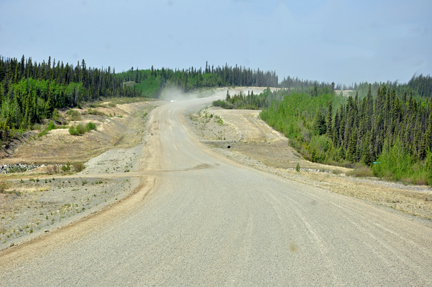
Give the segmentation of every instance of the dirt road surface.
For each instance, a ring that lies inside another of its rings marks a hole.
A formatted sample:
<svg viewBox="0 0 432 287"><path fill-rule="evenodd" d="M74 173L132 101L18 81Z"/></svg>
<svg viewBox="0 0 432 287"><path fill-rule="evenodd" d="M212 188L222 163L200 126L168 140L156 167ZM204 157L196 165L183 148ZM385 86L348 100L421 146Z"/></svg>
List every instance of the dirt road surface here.
<svg viewBox="0 0 432 287"><path fill-rule="evenodd" d="M401 286L432 286L432 225L430 221L407 215L391 209L290 180L245 166L230 160L201 143L187 126L185 114L192 109L197 109L215 98L172 102L154 109L149 120L149 137L144 149L143 168L133 174L141 173L141 189L126 199L101 213L26 244L8 249L0 255L0 286L190 286L368 286L372 285Z"/></svg>

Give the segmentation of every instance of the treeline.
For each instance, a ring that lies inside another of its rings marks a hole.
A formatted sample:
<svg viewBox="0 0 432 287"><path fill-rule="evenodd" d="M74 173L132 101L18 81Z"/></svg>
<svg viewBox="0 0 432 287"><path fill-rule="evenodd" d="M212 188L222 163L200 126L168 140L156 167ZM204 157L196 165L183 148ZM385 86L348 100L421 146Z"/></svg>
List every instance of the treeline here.
<svg viewBox="0 0 432 287"><path fill-rule="evenodd" d="M227 90L227 94L225 100L219 100L213 101L213 106L219 106L226 109L258 109L267 108L271 102L281 100L281 96L276 93L272 93L269 87L259 94L256 94L252 91L248 91L247 95L242 92L238 94L230 95L229 90Z"/></svg>
<svg viewBox="0 0 432 287"><path fill-rule="evenodd" d="M255 94L249 91L247 95L241 92L238 94L230 95L228 90L225 100L218 100L213 102L213 106L219 106L228 109L268 109L273 102L281 102L285 96L300 93L308 94L313 97L317 97L320 95L333 93L334 89L334 83L319 83L315 81L305 81L297 79L290 84L285 83L286 88L275 89L272 93L269 87L259 94Z"/></svg>
<svg viewBox="0 0 432 287"><path fill-rule="evenodd" d="M301 90L310 88L316 86L319 88L321 88L325 86L330 87L332 91L337 90L357 90L358 88L358 84L356 83L352 83L351 85L341 84L335 84L334 82L330 83L299 79L298 77L292 77L288 76L288 77L283 79L279 85L280 86L278 87L291 89L294 88L299 92L305 92Z"/></svg>
<svg viewBox="0 0 432 287"><path fill-rule="evenodd" d="M8 135L10 130L23 129L28 129L45 118L52 118L55 110L70 107L77 107L81 103L95 101L102 97L123 96L136 96L140 94L132 88L125 87L120 79L115 76L115 71L110 68L102 69L88 68L84 60L75 66L71 64L53 60L49 57L48 61L39 63L23 56L21 59L0 57L0 130L3 138Z"/></svg>
<svg viewBox="0 0 432 287"><path fill-rule="evenodd" d="M261 118L278 130L284 133L290 140L290 144L311 161L330 164L349 165L362 163L367 166L373 166L373 173L378 176L410 181L432 183L432 103L429 98L425 99L416 99L406 93L398 94L394 88L389 89L386 85L381 85L373 98L370 84L367 95L362 100L358 96L345 98L338 96L333 93L320 95L316 97L306 94L291 94L279 102L273 102L269 108L261 112Z"/></svg>
<svg viewBox="0 0 432 287"><path fill-rule="evenodd" d="M142 70L131 68L129 71L117 74L116 77L127 84L132 86L144 96L149 97L159 97L165 87L176 87L181 89L185 92L201 88L232 86L246 86L269 87L278 87L278 77L275 72L256 70L239 66L234 67L226 65L221 67L210 66L206 63L206 69L190 67L189 69L175 70L163 68L154 70L153 65L150 70Z"/></svg>
<svg viewBox="0 0 432 287"><path fill-rule="evenodd" d="M432 78L430 75L424 76L421 73L419 76L415 75L406 83L400 83L397 81L392 82L388 80L386 83L382 83L376 82L372 83L364 82L356 83L352 86L343 90L349 89L354 90L353 95L357 92L360 99L367 96L369 89L369 85L371 85L371 91L374 96L377 93L378 89L381 85L385 84L388 89L395 89L396 93L399 95L406 93L417 99L420 98L432 97ZM334 89L339 90L339 88L337 87Z"/></svg>

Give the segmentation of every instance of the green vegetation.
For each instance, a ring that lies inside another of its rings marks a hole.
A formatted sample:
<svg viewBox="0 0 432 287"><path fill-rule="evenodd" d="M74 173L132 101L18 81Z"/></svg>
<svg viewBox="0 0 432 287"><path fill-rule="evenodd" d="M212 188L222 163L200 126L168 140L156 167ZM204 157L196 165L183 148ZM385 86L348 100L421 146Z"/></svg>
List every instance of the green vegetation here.
<svg viewBox="0 0 432 287"><path fill-rule="evenodd" d="M87 68L85 60L75 66L58 61L51 61L51 57L45 62L39 63L33 62L31 58L26 59L23 55L20 61L15 58L7 59L0 57L0 128L2 140L9 138L18 130L24 130L32 128L36 124L41 123L43 119L55 119L57 109L81 107L80 103L87 102L92 102L103 97L133 97L140 94L132 88L124 87L110 67L103 69ZM41 135L45 134L50 130L45 130Z"/></svg>
<svg viewBox="0 0 432 287"><path fill-rule="evenodd" d="M5 140L15 135L17 131L35 128L45 119L56 119L56 109L73 108L82 109L83 103L93 103L103 98L126 97L141 100L145 98L159 98L164 88L175 87L187 92L201 88L228 86L278 86L278 78L275 72L254 71L243 67L231 67L227 65L223 67L206 66L205 70L193 68L180 70L164 69L136 70L132 68L128 71L117 74L109 67L105 69L88 68L84 60L74 65L53 60L49 57L48 62L36 63L30 58L26 59L23 55L22 59L0 57L0 138ZM73 110L67 114L73 120L79 120L82 114ZM105 115L93 109L94 103L87 112L93 115ZM44 130L39 136L46 134L49 130ZM71 130L73 134L77 133L76 128Z"/></svg>
<svg viewBox="0 0 432 287"><path fill-rule="evenodd" d="M262 111L261 117L272 126L286 135L290 140L290 144L311 161L332 164L351 166L355 164L362 164L366 166L373 166L373 174L380 177L417 183L423 183L428 182L428 175L432 170L430 165L426 164L425 159L431 158L432 138L432 104L429 99L417 101L411 97L407 100L403 95L398 98L394 89L389 89L383 84L378 90L374 100L370 89L367 96L360 100L357 96L345 98L331 94L323 94L316 97L304 94L294 94L286 97L280 102L273 103L269 109Z"/></svg>
<svg viewBox="0 0 432 287"><path fill-rule="evenodd" d="M56 128L54 123L55 122L51 121L50 122L46 128L41 131L38 135L38 137L40 137L45 135L50 131Z"/></svg>
<svg viewBox="0 0 432 287"><path fill-rule="evenodd" d="M226 100L212 103L227 108L260 108L264 110L259 114L263 120L289 138L289 143L307 159L316 162L352 167L356 167L352 174L358 176L367 176L374 175L379 177L407 182L432 185L432 102L429 98L415 97L409 91L409 98L405 89L406 85L397 86L402 93L398 95L395 88L389 88L383 83L372 96L372 85L369 85L367 95L360 99L358 95L346 97L336 95L333 91L333 86L323 84L309 87L291 88L272 92L267 88L261 95L227 95ZM428 86L424 85L420 90L429 91ZM424 82L431 77L423 77Z"/></svg>
<svg viewBox="0 0 432 287"><path fill-rule="evenodd" d="M104 113L91 108L92 107L90 107L87 112L89 113L87 114L102 116L106 116L106 114Z"/></svg>
<svg viewBox="0 0 432 287"><path fill-rule="evenodd" d="M392 82L388 81L385 85L390 90L395 89L396 94L399 95L406 97L412 97L416 99L430 97L432 94L432 77L429 75L425 76L421 75L414 75L409 82L405 84L401 84L396 81ZM369 89L369 85L371 86L370 88L373 95L375 95L382 84L382 83L375 82L370 84L366 82L364 83L356 84L351 88L357 91L360 99L367 96Z"/></svg>
<svg viewBox="0 0 432 287"><path fill-rule="evenodd" d="M233 67L226 65L222 67L209 66L206 62L206 67L204 70L191 67L192 68L184 70L160 69L141 70L132 68L128 71L116 75L116 77L122 81L124 86L133 88L133 90L138 92L141 96L159 98L164 88L171 87L179 88L185 92L202 88L207 88L229 86L257 86L261 87L265 86L278 87L278 78L275 72L266 72L258 70L255 71L244 67Z"/></svg>
<svg viewBox="0 0 432 287"><path fill-rule="evenodd" d="M94 123L90 122L85 126L81 124L76 125L78 126L71 126L69 129L69 133L72 135L83 135L83 134L92 130L96 130L96 126Z"/></svg>
<svg viewBox="0 0 432 287"><path fill-rule="evenodd" d="M237 95L230 96L228 89L227 93L225 100L217 100L213 102L213 106L219 106L226 109L258 109L267 106L273 99L268 96L272 93L268 87L262 94L255 95L252 90L251 94L248 90L248 94L246 95L241 92Z"/></svg>
<svg viewBox="0 0 432 287"><path fill-rule="evenodd" d="M67 114L70 118L73 121L77 121L81 120L81 115L78 111L71 109L72 110L68 110Z"/></svg>
<svg viewBox="0 0 432 287"><path fill-rule="evenodd" d="M71 168L71 166L69 162L67 162L67 164L63 166L62 167L63 172L70 172Z"/></svg>

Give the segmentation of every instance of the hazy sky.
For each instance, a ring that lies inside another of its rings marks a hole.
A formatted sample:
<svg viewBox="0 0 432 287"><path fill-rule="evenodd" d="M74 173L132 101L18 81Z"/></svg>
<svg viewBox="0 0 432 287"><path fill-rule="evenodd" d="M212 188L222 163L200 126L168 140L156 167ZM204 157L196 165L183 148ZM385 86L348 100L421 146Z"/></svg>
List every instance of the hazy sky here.
<svg viewBox="0 0 432 287"><path fill-rule="evenodd" d="M132 68L168 67L172 68L205 67L206 60L215 66L229 64L276 71L280 80L288 75L306 79L349 84L356 81L394 81L407 82L414 73L432 74L432 0L343 1L339 0L320 1L256 0L182 0L147 1L143 0L104 1L40 0L0 0L0 55L20 58L23 54L37 61L47 60L48 56L74 64L84 58L89 67L115 67L117 72Z"/></svg>

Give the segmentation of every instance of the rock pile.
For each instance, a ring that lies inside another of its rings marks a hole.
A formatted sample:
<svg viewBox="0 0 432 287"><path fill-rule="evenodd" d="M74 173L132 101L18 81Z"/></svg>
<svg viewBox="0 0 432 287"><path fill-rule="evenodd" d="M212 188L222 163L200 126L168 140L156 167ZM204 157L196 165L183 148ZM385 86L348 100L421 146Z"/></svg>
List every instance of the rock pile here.
<svg viewBox="0 0 432 287"><path fill-rule="evenodd" d="M8 173L21 172L29 171L42 167L46 165L37 165L29 164L31 165L23 164L2 164L4 165L0 165L0 174L4 173L6 174Z"/></svg>

